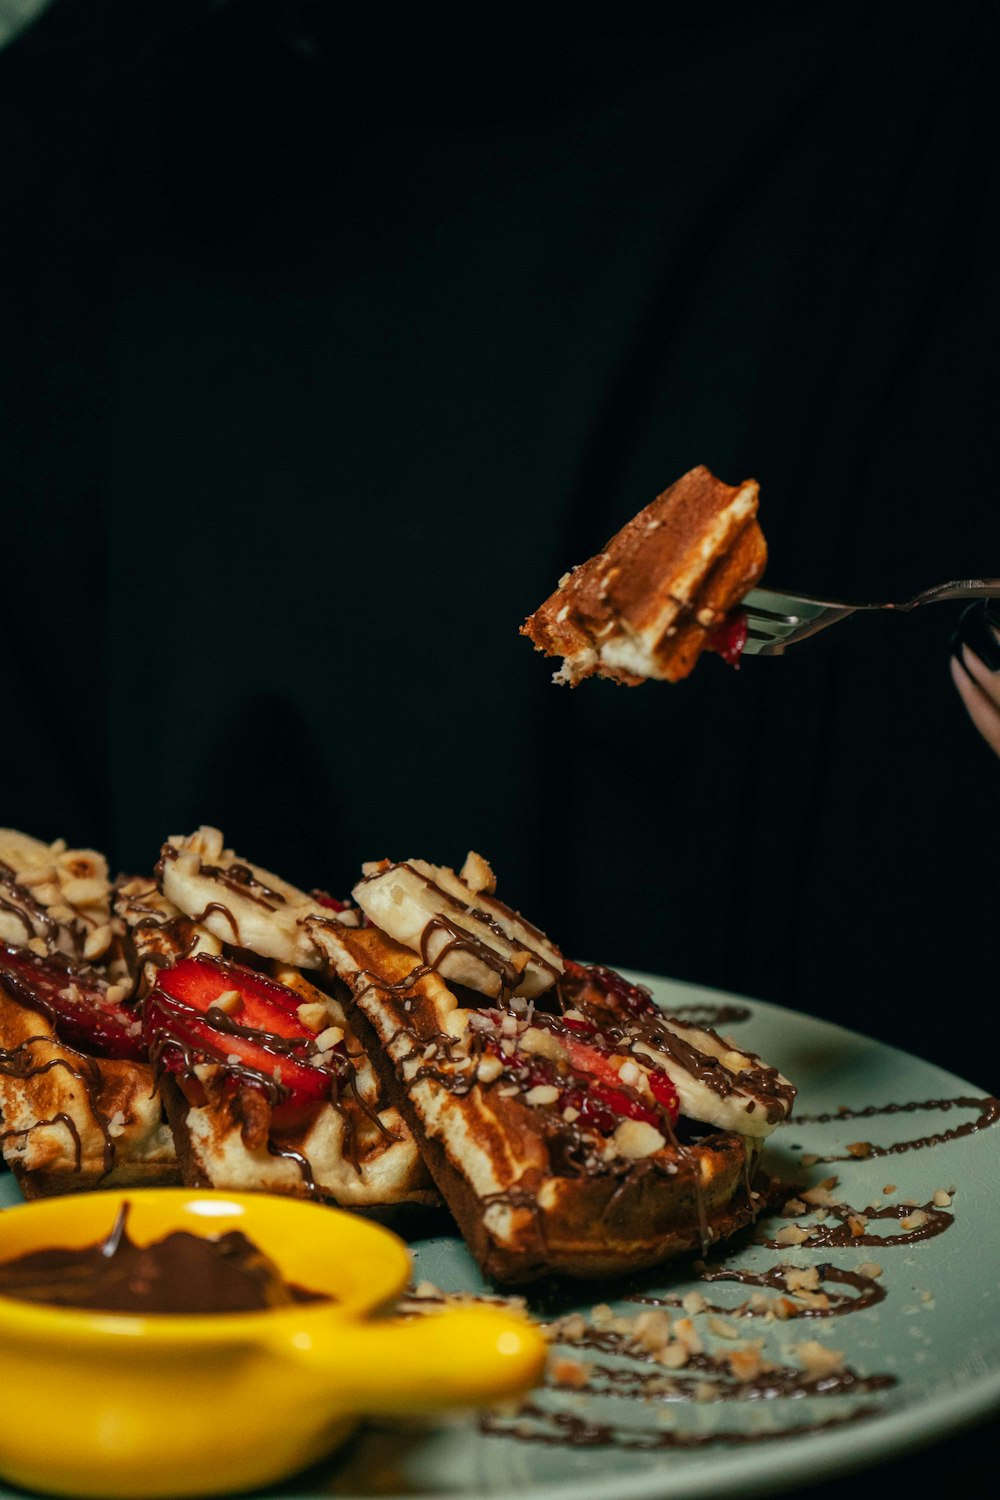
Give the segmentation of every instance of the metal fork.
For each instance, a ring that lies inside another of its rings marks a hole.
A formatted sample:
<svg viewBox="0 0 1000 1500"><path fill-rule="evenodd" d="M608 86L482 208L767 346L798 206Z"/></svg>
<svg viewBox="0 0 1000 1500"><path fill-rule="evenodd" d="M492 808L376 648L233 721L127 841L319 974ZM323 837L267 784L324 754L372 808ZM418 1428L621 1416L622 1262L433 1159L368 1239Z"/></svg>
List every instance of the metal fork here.
<svg viewBox="0 0 1000 1500"><path fill-rule="evenodd" d="M851 604L765 589L753 589L745 597L740 606L747 616L748 633L743 655L780 655L789 647L860 611L888 610L905 613L927 603L1000 597L1000 578L952 581L928 588L904 603Z"/></svg>

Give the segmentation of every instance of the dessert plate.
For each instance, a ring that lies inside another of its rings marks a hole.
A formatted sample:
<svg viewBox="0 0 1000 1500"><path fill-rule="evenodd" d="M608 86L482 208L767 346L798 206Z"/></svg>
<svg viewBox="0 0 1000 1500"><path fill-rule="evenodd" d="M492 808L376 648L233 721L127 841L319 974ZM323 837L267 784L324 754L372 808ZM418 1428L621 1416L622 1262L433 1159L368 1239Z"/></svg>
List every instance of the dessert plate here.
<svg viewBox="0 0 1000 1500"><path fill-rule="evenodd" d="M1000 1107L972 1085L909 1055L811 1017L674 982L636 974L670 1012L714 1025L777 1066L800 1087L795 1119L772 1136L765 1159L772 1173L810 1195L782 1214L792 1190L778 1194L750 1235L708 1255L705 1271L691 1261L613 1285L532 1288L529 1306L544 1321L562 1320L549 1385L519 1411L369 1427L325 1463L281 1487L272 1500L422 1496L424 1500L644 1500L752 1493L827 1478L923 1444L1000 1408L1000 1247L995 1232ZM417 1294L491 1295L459 1238L445 1233L412 1241ZM654 1313L685 1324L692 1353L681 1369L659 1361ZM18 1192L8 1177L0 1179L0 1204L16 1202ZM0 1488L0 1500L21 1493Z"/></svg>

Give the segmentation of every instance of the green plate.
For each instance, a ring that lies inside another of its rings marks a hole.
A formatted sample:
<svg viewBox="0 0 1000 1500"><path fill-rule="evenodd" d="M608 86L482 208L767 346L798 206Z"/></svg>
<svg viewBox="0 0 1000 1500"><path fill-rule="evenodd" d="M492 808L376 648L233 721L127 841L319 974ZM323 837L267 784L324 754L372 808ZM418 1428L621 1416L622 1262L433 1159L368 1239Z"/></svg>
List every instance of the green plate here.
<svg viewBox="0 0 1000 1500"><path fill-rule="evenodd" d="M845 1314L778 1319L694 1313L706 1353L723 1361L736 1346L726 1332L762 1342L761 1357L781 1369L802 1364L792 1346L809 1339L840 1353L856 1384L838 1370L809 1394L782 1393L780 1374L742 1385L714 1369L678 1371L672 1378L701 1383L700 1397L724 1389L728 1399L691 1399L676 1388L649 1390L648 1379L670 1379L673 1372L627 1354L574 1345L557 1352L590 1365L588 1391L547 1389L534 1399L541 1416L498 1415L487 1432L474 1417L365 1427L350 1446L276 1492L284 1497L492 1497L507 1500L635 1500L741 1494L830 1477L926 1443L1000 1407L1000 1240L995 1229L1000 1189L1000 1129L980 1128L918 1148L880 1155L877 1150L973 1125L979 1112L968 1104L857 1115L848 1111L982 1097L981 1091L932 1065L827 1023L758 1002L746 1002L746 1018L725 1020L720 1028L777 1066L800 1087L796 1113L834 1119L789 1124L772 1135L767 1164L783 1181L811 1185L837 1174L834 1198L864 1212L872 1204L892 1212L862 1226L864 1234L902 1238L902 1244L770 1248L758 1242L793 1224L812 1226L816 1218L769 1217L743 1242L708 1260L755 1275L775 1266L830 1265L843 1272L877 1261L881 1301ZM735 1309L754 1293L774 1300L783 1291L724 1281L705 1284L690 1262L612 1286L544 1289L529 1300L542 1317L611 1302L616 1313L633 1317L647 1306L635 1297L680 1297L697 1289L717 1307ZM457 1236L414 1240L415 1278L451 1292L489 1292ZM668 1008L744 1004L733 997L647 976L641 977ZM913 1228L910 1215L940 1192L954 1190L953 1201ZM834 1211L819 1223L820 1236L837 1230L841 1220ZM854 1295L834 1274L820 1292ZM5 1177L2 1202L15 1202L17 1191ZM846 1157L830 1165L810 1157ZM585 1446L563 1441L568 1430Z"/></svg>

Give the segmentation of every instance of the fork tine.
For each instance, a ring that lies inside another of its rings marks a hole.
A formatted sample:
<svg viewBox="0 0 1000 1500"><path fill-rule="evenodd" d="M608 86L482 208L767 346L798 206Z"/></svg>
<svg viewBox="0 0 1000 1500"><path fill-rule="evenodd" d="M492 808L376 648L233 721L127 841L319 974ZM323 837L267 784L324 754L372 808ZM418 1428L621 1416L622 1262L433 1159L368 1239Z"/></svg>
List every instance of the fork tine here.
<svg viewBox="0 0 1000 1500"><path fill-rule="evenodd" d="M754 589L747 594L740 604L747 618L748 634L743 654L754 654L781 655L786 647L813 634L853 611L852 607L764 589Z"/></svg>

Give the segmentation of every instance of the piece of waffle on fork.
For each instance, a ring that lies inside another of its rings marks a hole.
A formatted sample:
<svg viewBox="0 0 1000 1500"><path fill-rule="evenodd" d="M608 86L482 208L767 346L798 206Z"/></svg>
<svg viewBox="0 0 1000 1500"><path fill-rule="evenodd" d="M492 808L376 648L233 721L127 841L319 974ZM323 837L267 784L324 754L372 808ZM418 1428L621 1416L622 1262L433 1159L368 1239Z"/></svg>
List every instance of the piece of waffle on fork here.
<svg viewBox="0 0 1000 1500"><path fill-rule="evenodd" d="M745 638L745 625L738 613L739 602L763 574L768 551L757 520L758 486L754 479L729 487L701 465L683 476L629 522L595 556L563 576L553 594L527 619L521 630L544 654L564 658L553 680L573 686L588 676L600 675L630 686L651 678L678 681L690 673L703 649L713 650L735 664Z"/></svg>

